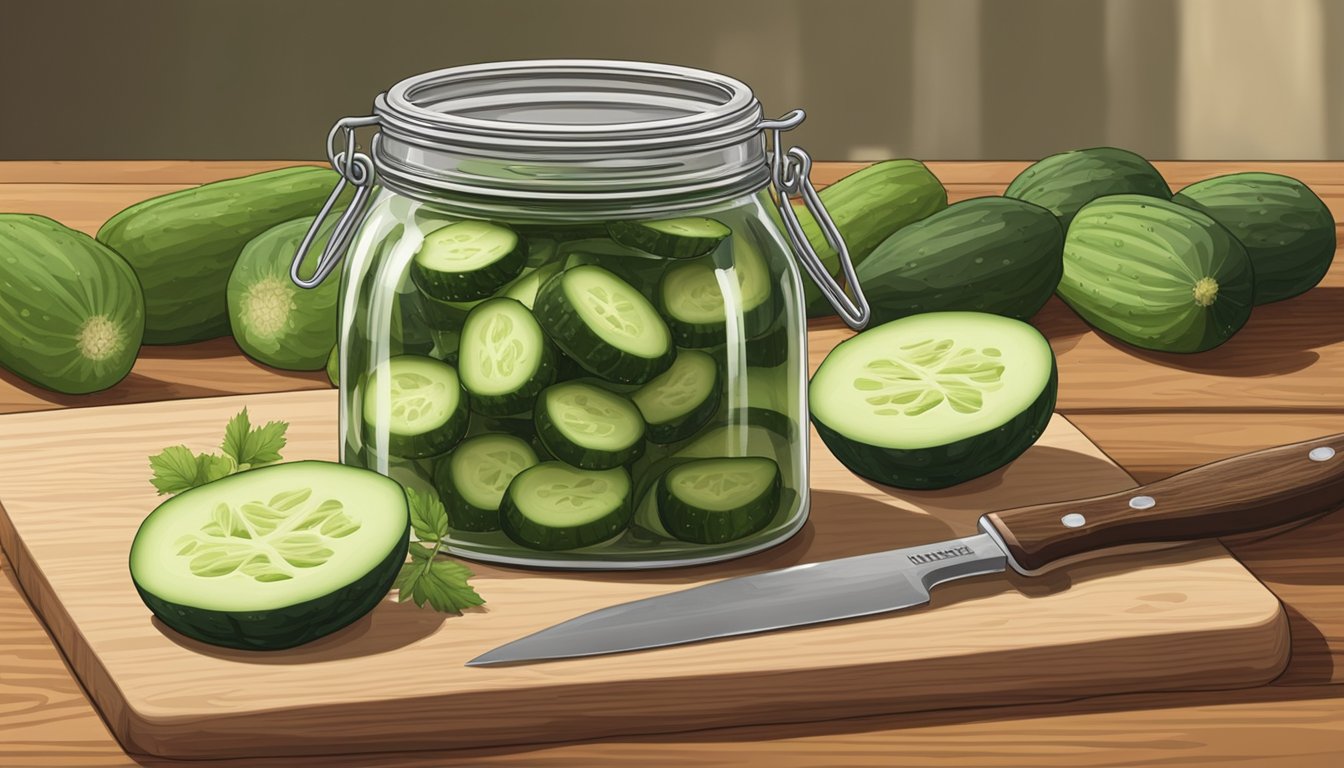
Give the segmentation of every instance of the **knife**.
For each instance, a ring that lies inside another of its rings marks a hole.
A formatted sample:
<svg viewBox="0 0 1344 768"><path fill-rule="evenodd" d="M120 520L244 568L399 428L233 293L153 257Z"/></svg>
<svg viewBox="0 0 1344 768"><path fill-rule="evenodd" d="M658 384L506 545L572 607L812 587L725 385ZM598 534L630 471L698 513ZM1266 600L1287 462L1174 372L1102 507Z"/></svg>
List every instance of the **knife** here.
<svg viewBox="0 0 1344 768"><path fill-rule="evenodd" d="M1091 498L1021 507L989 513L979 518L979 534L943 542L802 565L730 579L597 610L500 646L468 662L468 666L485 666L627 652L879 614L927 604L931 588L953 580L1013 570L1028 577L1080 559L1137 547L1223 536L1268 529L1344 507L1344 438L1343 434L1267 449L1207 464L1137 488Z"/></svg>

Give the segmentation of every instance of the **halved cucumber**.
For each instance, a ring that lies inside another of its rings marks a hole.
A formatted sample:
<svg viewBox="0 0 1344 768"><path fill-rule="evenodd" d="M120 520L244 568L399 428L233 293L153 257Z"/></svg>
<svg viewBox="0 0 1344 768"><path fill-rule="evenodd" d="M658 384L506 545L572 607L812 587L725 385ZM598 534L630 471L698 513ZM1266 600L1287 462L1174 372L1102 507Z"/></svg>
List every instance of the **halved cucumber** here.
<svg viewBox="0 0 1344 768"><path fill-rule="evenodd" d="M593 265L583 265L564 270L544 284L538 292L533 309L542 326L560 348L589 372L608 380L624 383L644 383L671 366L674 354L668 327L647 299L632 286L608 270Z"/></svg>
<svg viewBox="0 0 1344 768"><path fill-rule="evenodd" d="M598 471L578 469L561 462L544 462L523 471L514 477L501 501L500 514L503 531L515 542L534 549L553 551L589 546L603 542L619 534L627 527L632 512L629 475L621 468Z"/></svg>
<svg viewBox="0 0 1344 768"><path fill-rule="evenodd" d="M468 220L447 225L428 234L412 259L411 276L417 287L430 298L442 301L465 301L487 297L519 274L527 259L528 249L520 236L506 227L481 221Z"/></svg>
<svg viewBox="0 0 1344 768"><path fill-rule="evenodd" d="M659 304L677 345L702 348L725 344L730 316L738 327L735 335L744 338L755 337L765 332L775 319L772 282L768 266L759 252L743 238L733 238L731 261L718 261L721 251L713 256L677 264L667 270L658 289ZM726 286L730 293L726 300L723 292Z"/></svg>
<svg viewBox="0 0 1344 768"><path fill-rule="evenodd" d="M622 465L637 458L643 452L645 423L638 409L624 396L582 381L570 381L557 384L544 390L537 400L535 418L538 435L547 451L559 459L576 467L587 469L605 469Z"/></svg>
<svg viewBox="0 0 1344 768"><path fill-rule="evenodd" d="M501 433L485 433L468 438L458 445L452 453L439 461L435 469L434 482L448 512L451 527L458 530L475 531L491 531L500 529L499 506L507 487L518 473L538 463L537 455L524 440L514 435Z"/></svg>
<svg viewBox="0 0 1344 768"><path fill-rule="evenodd" d="M706 544L717 544L741 538L765 528L778 509L782 484L778 465L773 459L758 457L702 459L674 466L665 473L659 482L658 501L659 518L666 530L680 540Z"/></svg>
<svg viewBox="0 0 1344 768"><path fill-rule="evenodd" d="M459 367L463 385L469 394L472 411L488 415L500 415L530 411L538 393L554 380L555 373L550 344L533 314L524 305L513 299L501 297L488 300L472 310L464 323L459 351Z"/></svg>
<svg viewBox="0 0 1344 768"><path fill-rule="evenodd" d="M1037 330L1022 321L989 314L966 312L939 312L911 316L883 324L840 343L825 359L812 379L809 397L813 424L834 455L853 472L876 482L904 488L926 489L947 487L993 471L1017 457L1035 442L1050 421L1057 389L1056 363L1050 346Z"/></svg>
<svg viewBox="0 0 1344 768"><path fill-rule="evenodd" d="M717 220L701 217L686 217L649 221L615 221L608 224L608 233L617 242L664 258L694 258L708 254L715 250L723 240L732 235L732 230Z"/></svg>
<svg viewBox="0 0 1344 768"><path fill-rule="evenodd" d="M454 446L464 436L468 423L467 400L456 371L452 366L433 358L415 355L405 355L392 358L373 372L364 388L363 415L366 440L377 442L380 424L385 425L388 434L390 454L406 458L420 458L442 454Z"/></svg>
<svg viewBox="0 0 1344 768"><path fill-rule="evenodd" d="M657 376L631 395L631 399L640 411L647 426L647 438L654 443L669 443L689 437L704 425L717 409L721 395L718 365L710 355L696 350L680 350L668 370Z"/></svg>
<svg viewBox="0 0 1344 768"><path fill-rule="evenodd" d="M374 608L387 594L407 554L409 519L406 497L399 484L373 471L327 462L301 461L248 470L181 493L158 506L141 524L131 546L129 564L134 585L147 606L164 624L193 639L225 647L258 650L283 649L303 644L347 626Z"/></svg>

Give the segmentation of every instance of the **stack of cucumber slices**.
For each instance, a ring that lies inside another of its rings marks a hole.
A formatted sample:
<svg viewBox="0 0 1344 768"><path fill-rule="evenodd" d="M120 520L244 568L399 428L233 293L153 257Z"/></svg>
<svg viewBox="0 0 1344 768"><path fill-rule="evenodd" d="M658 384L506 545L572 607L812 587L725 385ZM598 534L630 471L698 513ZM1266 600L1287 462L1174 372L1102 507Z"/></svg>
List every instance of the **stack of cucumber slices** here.
<svg viewBox="0 0 1344 768"><path fill-rule="evenodd" d="M384 455L414 485L431 487L445 503L454 537L477 542L490 535L536 551L566 551L621 541L637 526L636 509L655 507L643 533L700 546L737 542L765 529L777 517L788 478L789 440L797 438L797 386L788 387L789 341L770 268L758 245L714 218L610 222L605 233L584 227L577 239L564 231L478 221L440 222L425 235L409 266L409 295L420 307L398 315L427 325L434 346L392 356L364 377L360 399L366 456ZM723 439L766 427L779 431L772 441ZM741 387L744 374L762 381Z"/></svg>

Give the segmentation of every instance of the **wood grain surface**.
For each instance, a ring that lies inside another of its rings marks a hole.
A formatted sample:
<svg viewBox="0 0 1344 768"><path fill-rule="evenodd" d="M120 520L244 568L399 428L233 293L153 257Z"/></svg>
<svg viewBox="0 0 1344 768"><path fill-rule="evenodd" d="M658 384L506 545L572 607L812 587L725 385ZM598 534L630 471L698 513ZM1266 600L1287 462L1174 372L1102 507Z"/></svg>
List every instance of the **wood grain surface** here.
<svg viewBox="0 0 1344 768"><path fill-rule="evenodd" d="M1344 751L1344 690L1329 684L1344 678L1344 516L1338 513L1276 536L1251 536L1225 542L1282 600L1291 622L1293 647L1288 671L1271 687L1236 692L1099 697L1074 703L976 709L970 701L946 712L750 728L536 748L351 758L338 764L381 766L506 765L584 766L669 765L1075 765L1079 766L1258 765L1337 765ZM1344 259L1338 259L1322 287L1304 297L1257 309L1236 356L1214 353L1166 359L1101 340L1056 300L1034 318L1060 355L1061 412L1138 479L1145 482L1221 457L1344 430L1344 387L1338 386L1344 344L1338 295L1344 292ZM0 765L130 765L148 762L127 757L94 711L0 558ZM289 165L279 161L0 162L0 194L20 212L35 209L91 232L101 224L94 209L107 210L109 198L86 197L91 185L142 185L136 194L112 193L129 204L158 191ZM9 411L202 396L222 392L324 387L319 377L264 369L228 350L232 344L212 343L147 351L152 374L101 393L67 400L30 389L0 371L0 410ZM1318 189L1338 216L1344 162L1156 162L1174 188L1211 176L1249 169L1290 174ZM1027 162L929 162L954 199L999 192ZM819 186L860 168L863 163L817 163L812 174ZM24 194L27 185L69 185L45 196ZM249 760L234 765L279 765Z"/></svg>

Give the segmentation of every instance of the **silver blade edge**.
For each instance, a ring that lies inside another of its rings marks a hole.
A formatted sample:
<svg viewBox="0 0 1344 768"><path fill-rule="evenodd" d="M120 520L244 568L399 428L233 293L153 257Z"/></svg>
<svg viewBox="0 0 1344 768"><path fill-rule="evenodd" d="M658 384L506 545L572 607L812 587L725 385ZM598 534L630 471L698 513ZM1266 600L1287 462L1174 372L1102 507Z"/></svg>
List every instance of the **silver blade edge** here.
<svg viewBox="0 0 1344 768"><path fill-rule="evenodd" d="M488 666L619 653L769 631L890 612L927 604L931 588L948 581L1004 571L1008 563L1004 552L992 538L984 533L960 539L797 566L734 578L599 609L503 645L467 662L467 666Z"/></svg>

